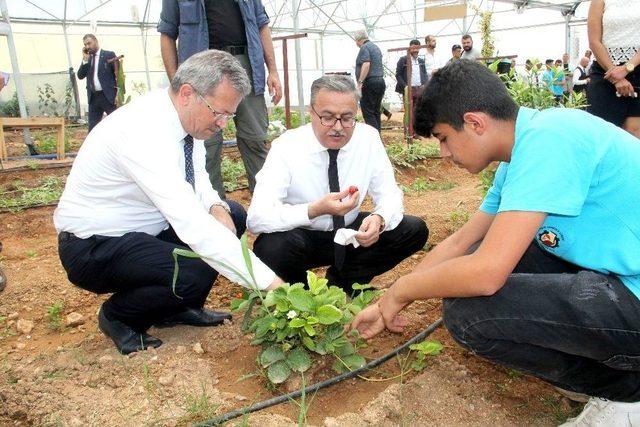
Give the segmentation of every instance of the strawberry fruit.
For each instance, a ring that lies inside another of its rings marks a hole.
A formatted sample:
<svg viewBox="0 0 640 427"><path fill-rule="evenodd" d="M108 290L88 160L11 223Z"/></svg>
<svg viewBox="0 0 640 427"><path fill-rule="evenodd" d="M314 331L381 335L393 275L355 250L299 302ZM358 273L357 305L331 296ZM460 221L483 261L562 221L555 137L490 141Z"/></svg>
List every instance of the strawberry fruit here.
<svg viewBox="0 0 640 427"><path fill-rule="evenodd" d="M358 191L358 188L355 186L350 186L348 192L349 190L349 195L352 195Z"/></svg>

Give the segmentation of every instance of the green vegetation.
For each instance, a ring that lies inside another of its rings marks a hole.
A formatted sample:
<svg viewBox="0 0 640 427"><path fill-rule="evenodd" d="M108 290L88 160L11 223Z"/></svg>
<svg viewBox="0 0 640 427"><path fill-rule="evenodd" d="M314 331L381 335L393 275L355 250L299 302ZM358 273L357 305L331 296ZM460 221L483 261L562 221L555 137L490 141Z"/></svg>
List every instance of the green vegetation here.
<svg viewBox="0 0 640 427"><path fill-rule="evenodd" d="M410 350L416 351L416 357L411 366L414 371L418 372L422 370L427 366L428 362L428 357L437 355L443 350L443 346L440 342L432 340L427 340L420 343L410 345Z"/></svg>
<svg viewBox="0 0 640 427"><path fill-rule="evenodd" d="M449 217L449 221L454 231L462 227L469 219L470 215L468 211L464 210L457 210L450 213Z"/></svg>
<svg viewBox="0 0 640 427"><path fill-rule="evenodd" d="M396 171L400 172L400 168L407 168L414 169L416 162L432 157L439 156L439 147L434 144L415 142L411 144L397 143L391 144L386 146L386 151L389 158Z"/></svg>
<svg viewBox="0 0 640 427"><path fill-rule="evenodd" d="M47 308L47 312L46 316L48 323L48 327L53 330L58 330L62 328L63 324L62 316L63 308L63 302L56 302Z"/></svg>
<svg viewBox="0 0 640 427"><path fill-rule="evenodd" d="M54 176L50 176L41 180L40 186L33 188L24 187L21 183L17 185L15 190L9 191L4 191L0 197L0 209L10 210L15 212L28 207L48 204L58 200L62 193L64 186L62 178Z"/></svg>
<svg viewBox="0 0 640 427"><path fill-rule="evenodd" d="M353 284L353 289L357 294L354 298L349 300L344 290L336 286L328 286L327 279L317 277L313 272L307 272L308 289L303 283L285 284L278 288L265 293L260 291L244 292L242 298L232 301L232 310L245 312L242 328L243 332L255 334L252 344L262 345L263 350L256 361L266 371L269 381L274 384L282 383L294 372L301 373L306 371L313 363L308 351L321 355L331 355L336 359L332 369L338 372L355 369L365 364L364 358L357 354L357 347L345 336L344 329L358 312L368 305L381 292L371 289L370 285ZM357 330L351 335L357 339Z"/></svg>
<svg viewBox="0 0 640 427"><path fill-rule="evenodd" d="M446 191L452 189L456 184L452 182L448 181L441 182L437 181L433 182L429 182L426 178L422 177L417 177L411 185L407 186L401 185L401 189L406 193L423 193L429 191Z"/></svg>
<svg viewBox="0 0 640 427"><path fill-rule="evenodd" d="M227 156L223 156L221 164L221 170L224 188L226 192L230 192L248 187L248 183L246 175L246 171L242 159L234 160Z"/></svg>
<svg viewBox="0 0 640 427"><path fill-rule="evenodd" d="M187 393L184 400L184 408L193 420L202 420L214 417L219 406L221 405L212 403L204 385L202 384L200 393L196 394Z"/></svg>

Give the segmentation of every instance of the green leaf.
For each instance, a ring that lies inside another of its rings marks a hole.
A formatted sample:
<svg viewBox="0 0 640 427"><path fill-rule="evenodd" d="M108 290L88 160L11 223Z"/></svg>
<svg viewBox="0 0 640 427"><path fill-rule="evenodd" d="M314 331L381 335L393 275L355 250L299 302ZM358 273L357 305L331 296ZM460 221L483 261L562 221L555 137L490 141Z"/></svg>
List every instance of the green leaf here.
<svg viewBox="0 0 640 427"><path fill-rule="evenodd" d="M300 318L293 318L289 323L289 327L294 328L299 328L304 327L307 323L304 319Z"/></svg>
<svg viewBox="0 0 640 427"><path fill-rule="evenodd" d="M292 287L288 293L288 297L289 301L293 308L302 311L311 311L313 307L314 303L313 298L306 290Z"/></svg>
<svg viewBox="0 0 640 427"><path fill-rule="evenodd" d="M234 312L236 312L246 307L248 304L247 300L243 299L233 299L230 306L230 310Z"/></svg>
<svg viewBox="0 0 640 427"><path fill-rule="evenodd" d="M303 336L305 337L302 337L302 342L305 347L312 351L316 351L316 345L312 339L307 336Z"/></svg>
<svg viewBox="0 0 640 427"><path fill-rule="evenodd" d="M334 324L329 326L328 326L326 330L325 331L325 339L328 341L334 341L344 335L344 331L343 327L339 324Z"/></svg>
<svg viewBox="0 0 640 427"><path fill-rule="evenodd" d="M276 362L268 367L267 372L268 379L274 384L279 384L284 382L288 378L291 373L291 370L287 363L283 360Z"/></svg>
<svg viewBox="0 0 640 427"><path fill-rule="evenodd" d="M345 340L346 342L345 344L338 346L336 345L335 352L333 353L342 358L352 355L356 353L356 351L354 347L350 342Z"/></svg>
<svg viewBox="0 0 640 427"><path fill-rule="evenodd" d="M284 360L286 356L280 345L275 344L263 350L259 357L259 361L261 366L265 368L279 361Z"/></svg>
<svg viewBox="0 0 640 427"><path fill-rule="evenodd" d="M288 312L290 307L289 306L289 302L284 298L278 298L276 304L276 309L280 312Z"/></svg>
<svg viewBox="0 0 640 427"><path fill-rule="evenodd" d="M347 370L351 371L360 368L366 364L366 360L361 356L357 354L346 356L343 359L342 357L333 364L332 368L338 372L344 372Z"/></svg>
<svg viewBox="0 0 640 427"><path fill-rule="evenodd" d="M308 353L301 347L297 347L289 352L286 360L289 366L293 371L298 372L303 372L310 368L312 362L310 357Z"/></svg>
<svg viewBox="0 0 640 427"><path fill-rule="evenodd" d="M242 235L240 240L241 244L242 252L246 267L252 280L252 284L255 289L258 289L257 283L254 275L252 262L249 251L247 241L247 235L246 233Z"/></svg>
<svg viewBox="0 0 640 427"><path fill-rule="evenodd" d="M275 322L275 318L271 316L267 316L258 319L252 324L250 329L255 331L256 337L260 338L266 334L271 328L271 324Z"/></svg>
<svg viewBox="0 0 640 427"><path fill-rule="evenodd" d="M369 284L363 284L355 283L352 285L352 289L355 291L356 290L363 290L372 288L373 287Z"/></svg>
<svg viewBox="0 0 640 427"><path fill-rule="evenodd" d="M316 335L316 331L315 330L311 325L305 324L304 327L305 332L310 336L314 336Z"/></svg>
<svg viewBox="0 0 640 427"><path fill-rule="evenodd" d="M443 345L437 341L427 340L420 343L411 345L409 349L417 351L425 355L436 355L440 353L443 349Z"/></svg>
<svg viewBox="0 0 640 427"><path fill-rule="evenodd" d="M318 319L317 318L313 316L310 316L306 318L307 323L311 325L317 324L318 323Z"/></svg>
<svg viewBox="0 0 640 427"><path fill-rule="evenodd" d="M323 291L327 289L328 280L323 278L318 278L316 274L311 271L307 271L307 280L310 290L313 295L318 295Z"/></svg>
<svg viewBox="0 0 640 427"><path fill-rule="evenodd" d="M318 308L316 312L316 316L318 320L321 324L328 325L334 324L339 321L342 317L342 313L336 306L326 304Z"/></svg>

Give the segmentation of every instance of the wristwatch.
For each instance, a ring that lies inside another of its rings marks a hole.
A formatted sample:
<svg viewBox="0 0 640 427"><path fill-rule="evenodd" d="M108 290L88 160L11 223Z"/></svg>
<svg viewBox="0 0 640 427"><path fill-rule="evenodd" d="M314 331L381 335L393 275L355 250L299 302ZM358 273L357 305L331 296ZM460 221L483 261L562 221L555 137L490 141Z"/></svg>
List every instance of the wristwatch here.
<svg viewBox="0 0 640 427"><path fill-rule="evenodd" d="M628 73L632 73L634 70L636 66L632 63L630 62L626 62L624 65Z"/></svg>
<svg viewBox="0 0 640 427"><path fill-rule="evenodd" d="M227 213L231 214L231 212L230 207L228 203L222 200L221 201L215 202L212 204L211 208L213 208L215 206L219 206L223 208Z"/></svg>

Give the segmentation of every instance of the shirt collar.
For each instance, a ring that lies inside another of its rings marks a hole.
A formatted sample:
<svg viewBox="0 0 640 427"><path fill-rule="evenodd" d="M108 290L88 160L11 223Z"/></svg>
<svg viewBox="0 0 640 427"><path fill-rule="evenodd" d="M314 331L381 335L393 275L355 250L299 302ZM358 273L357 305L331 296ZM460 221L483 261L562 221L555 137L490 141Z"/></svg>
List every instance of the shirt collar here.
<svg viewBox="0 0 640 427"><path fill-rule="evenodd" d="M163 103L162 111L165 111L165 120L163 120L167 127L167 131L170 132L171 140L175 140L178 143L186 137L187 133L182 126L176 109L169 95L170 88L166 90L160 90L160 102Z"/></svg>

